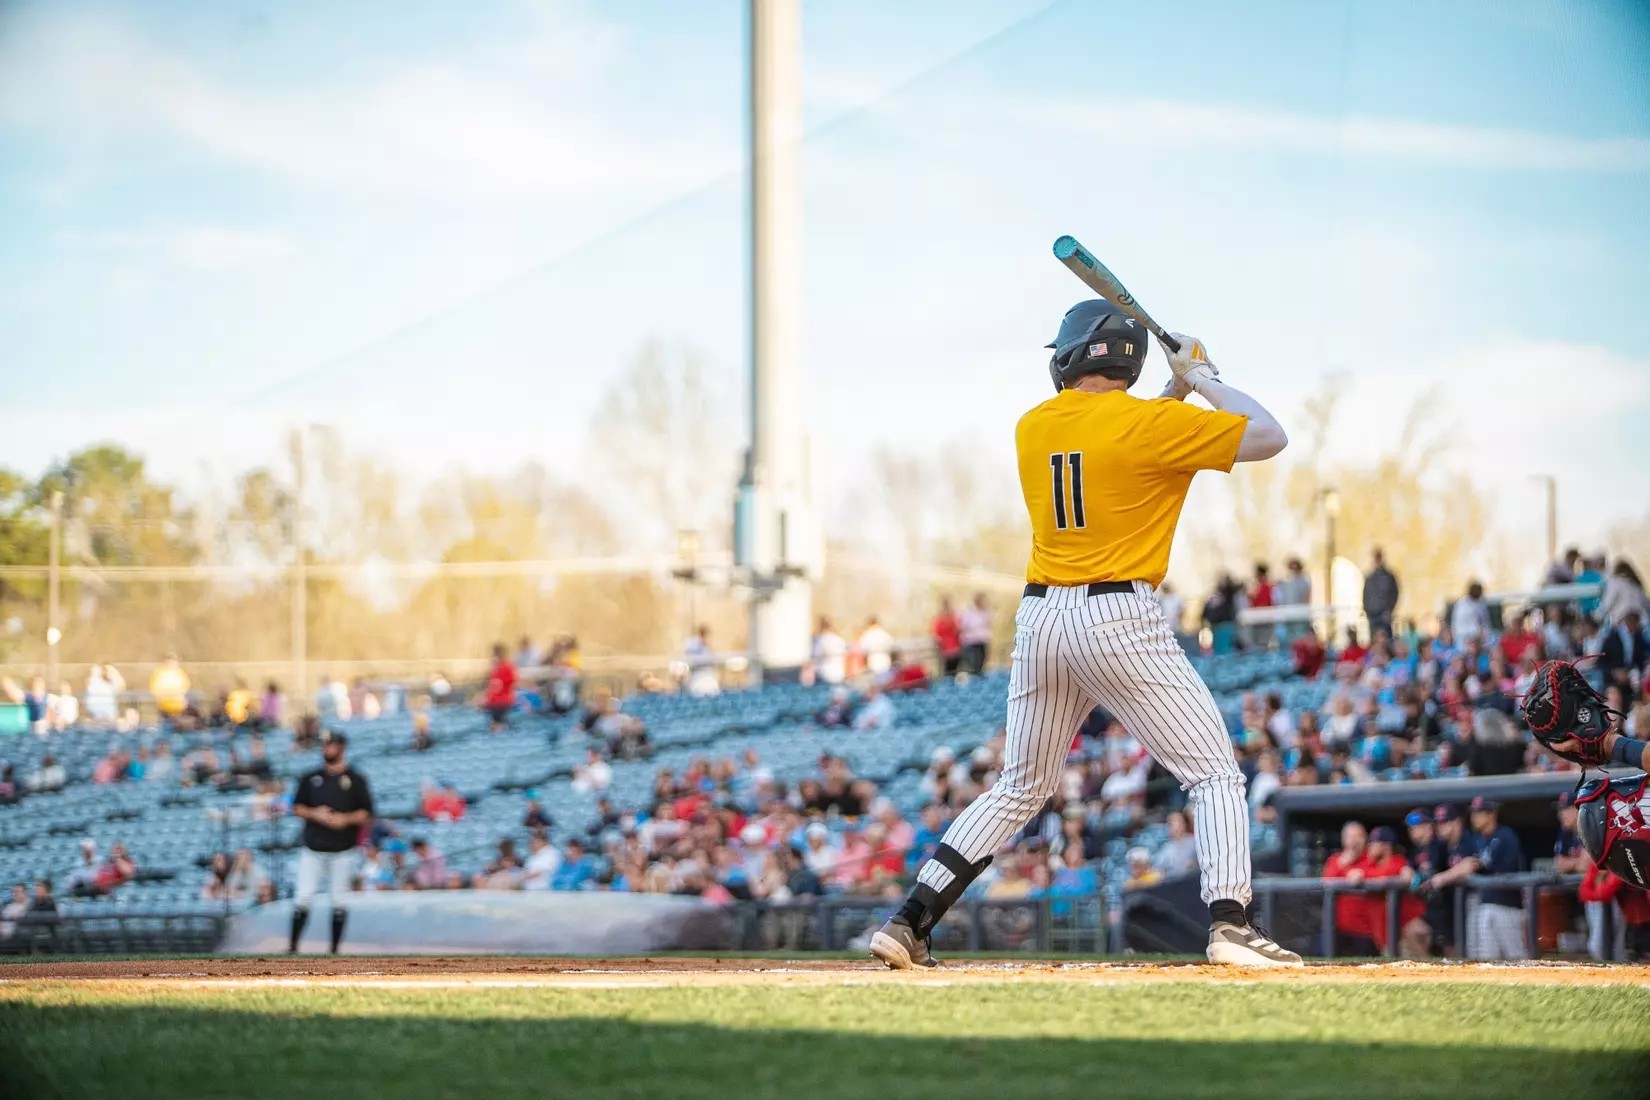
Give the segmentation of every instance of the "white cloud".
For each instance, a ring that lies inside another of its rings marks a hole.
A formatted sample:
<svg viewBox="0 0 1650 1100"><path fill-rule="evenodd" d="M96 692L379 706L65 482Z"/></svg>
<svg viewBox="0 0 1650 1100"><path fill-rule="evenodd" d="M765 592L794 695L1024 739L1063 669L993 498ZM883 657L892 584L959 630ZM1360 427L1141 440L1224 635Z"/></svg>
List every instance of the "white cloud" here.
<svg viewBox="0 0 1650 1100"><path fill-rule="evenodd" d="M237 270L293 256L299 251L295 243L285 232L269 229L250 229L219 225L204 224L163 230L99 233L65 233L59 241L72 249L117 255L126 260L144 261L159 258L178 266L198 271L218 273Z"/></svg>
<svg viewBox="0 0 1650 1100"><path fill-rule="evenodd" d="M633 134L603 118L590 87L590 58L614 48L614 35L562 19L517 42L429 64L408 65L345 84L276 88L219 80L119 23L88 18L23 22L10 38L0 76L0 123L110 147L159 138L180 142L185 148L313 185L384 195L546 202L643 190L700 179L732 167L737 150L707 147L707 141ZM546 66L545 61L582 53L584 63Z"/></svg>
<svg viewBox="0 0 1650 1100"><path fill-rule="evenodd" d="M1259 108L1153 99L1103 98L1019 104L1014 110L1026 123L1063 132L1185 148L1189 154L1210 146L1233 147L1265 153L1309 153L1515 171L1543 171L1636 173L1650 171L1650 140L1638 137L1589 138L1547 133L1424 122L1374 115L1325 116Z"/></svg>

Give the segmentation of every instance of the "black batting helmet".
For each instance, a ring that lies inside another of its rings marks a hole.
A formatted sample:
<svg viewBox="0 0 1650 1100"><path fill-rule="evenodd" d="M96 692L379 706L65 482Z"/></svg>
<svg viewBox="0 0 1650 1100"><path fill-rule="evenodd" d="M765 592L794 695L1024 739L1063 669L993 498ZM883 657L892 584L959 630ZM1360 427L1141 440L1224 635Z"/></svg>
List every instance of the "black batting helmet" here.
<svg viewBox="0 0 1650 1100"><path fill-rule="evenodd" d="M1062 391L1083 376L1097 374L1133 385L1142 371L1148 346L1147 333L1137 322L1103 298L1076 303L1065 315L1054 341L1046 346L1054 350L1049 367L1056 391Z"/></svg>

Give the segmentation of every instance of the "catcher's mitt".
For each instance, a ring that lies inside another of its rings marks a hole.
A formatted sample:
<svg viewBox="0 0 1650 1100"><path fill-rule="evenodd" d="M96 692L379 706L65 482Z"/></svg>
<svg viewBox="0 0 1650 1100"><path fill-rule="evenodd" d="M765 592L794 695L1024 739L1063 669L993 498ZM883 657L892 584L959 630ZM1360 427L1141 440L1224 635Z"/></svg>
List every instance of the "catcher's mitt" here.
<svg viewBox="0 0 1650 1100"><path fill-rule="evenodd" d="M1534 681L1523 699L1524 716L1533 734L1548 750L1563 758L1584 766L1602 765L1607 762L1603 740L1612 727L1615 713L1572 663L1549 660L1536 669ZM1560 751L1555 745L1572 740L1576 746Z"/></svg>

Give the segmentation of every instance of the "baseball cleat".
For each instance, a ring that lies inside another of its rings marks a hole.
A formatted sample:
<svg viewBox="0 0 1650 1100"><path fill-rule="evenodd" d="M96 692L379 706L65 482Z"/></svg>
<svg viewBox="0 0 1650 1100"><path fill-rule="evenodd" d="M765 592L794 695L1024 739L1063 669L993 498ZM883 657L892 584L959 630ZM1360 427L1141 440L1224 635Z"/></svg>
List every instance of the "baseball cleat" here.
<svg viewBox="0 0 1650 1100"><path fill-rule="evenodd" d="M1303 967L1300 955L1283 948L1252 925L1237 925L1227 922L1215 922L1211 928L1207 956L1212 964L1260 968Z"/></svg>
<svg viewBox="0 0 1650 1100"><path fill-rule="evenodd" d="M938 963L930 953L928 939L918 937L912 927L900 917L894 917L889 920L872 936L869 948L871 955L884 963L889 969L902 970L938 967Z"/></svg>

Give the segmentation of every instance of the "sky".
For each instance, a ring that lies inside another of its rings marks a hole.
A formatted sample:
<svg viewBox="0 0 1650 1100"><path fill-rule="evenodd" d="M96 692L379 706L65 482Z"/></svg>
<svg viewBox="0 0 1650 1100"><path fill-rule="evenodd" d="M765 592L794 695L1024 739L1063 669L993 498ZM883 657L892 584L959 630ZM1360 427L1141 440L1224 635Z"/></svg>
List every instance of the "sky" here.
<svg viewBox="0 0 1650 1100"><path fill-rule="evenodd" d="M1542 519L1533 473L1558 477L1565 538L1589 542L1650 504L1650 352L1641 329L1650 271L1650 13L1636 0L1458 0L1269 0L1141 4L1070 0L804 0L803 368L827 525L839 524L878 444L922 450L966 439L986 470L1011 470L1013 420L1047 395L1046 344L1067 306L1087 294L1048 253L1063 232L1083 239L1168 327L1202 336L1226 377L1290 420L1326 373L1346 372L1352 389L1332 446L1350 459L1378 451L1416 400L1433 402L1459 445L1445 462L1478 472L1513 532L1535 531ZM598 395L650 336L702 350L738 402L747 365L744 4L735 0L213 3L0 3L0 376L11 399L0 464L31 472L95 439L128 443L183 485L277 458L288 426L319 421L412 470L504 470L530 458L577 479ZM1155 393L1167 369L1155 352L1141 388Z"/></svg>

